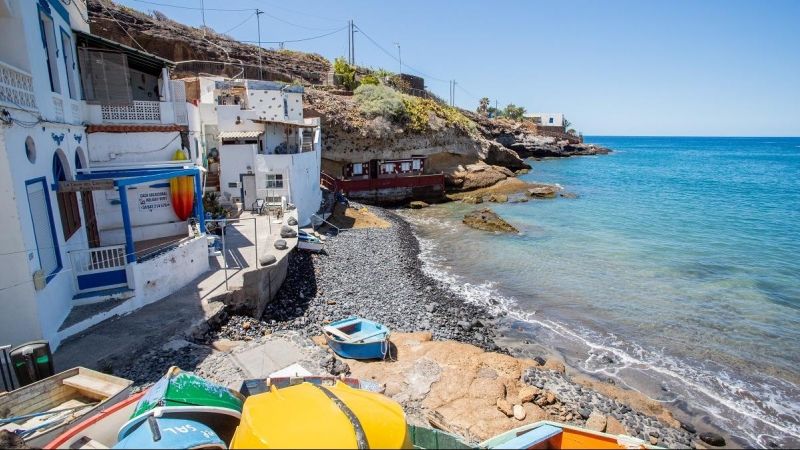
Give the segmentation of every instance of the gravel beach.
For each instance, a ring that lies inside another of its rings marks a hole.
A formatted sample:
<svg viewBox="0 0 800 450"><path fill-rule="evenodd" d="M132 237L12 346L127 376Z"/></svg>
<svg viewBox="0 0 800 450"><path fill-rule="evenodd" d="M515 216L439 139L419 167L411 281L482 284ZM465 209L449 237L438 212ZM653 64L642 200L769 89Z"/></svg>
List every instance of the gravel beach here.
<svg viewBox="0 0 800 450"><path fill-rule="evenodd" d="M120 375L132 379L140 389L158 380L172 364L220 382L228 382L242 375L235 369L221 364L220 352L212 350L210 345L221 340L257 342L282 337L298 342L320 335L323 324L354 316L360 316L386 325L394 332L428 331L435 341L455 341L476 346L483 350L509 355L507 350L497 347L493 338L501 334L500 320L504 314L466 303L442 284L422 273L418 243L407 223L391 211L375 207L367 207L379 218L391 223L392 227L349 229L329 239L325 254L314 254L298 251L292 252L288 276L276 297L259 320L230 311L219 328L210 330L203 339L143 355L136 363L116 372ZM545 365L544 358L536 359L517 383L532 386L538 393L529 400L543 410L546 418L587 427L602 416L603 431L613 423L618 425L615 432L633 435L653 444L673 448L694 448L697 435L679 427L680 423L666 411L667 421L636 411L623 401L626 397L593 390L565 375L561 363ZM325 352L308 346L308 360L333 374L348 370L346 365ZM650 400L651 411L662 407ZM406 411L419 417L420 410ZM561 370L548 370L560 366Z"/></svg>

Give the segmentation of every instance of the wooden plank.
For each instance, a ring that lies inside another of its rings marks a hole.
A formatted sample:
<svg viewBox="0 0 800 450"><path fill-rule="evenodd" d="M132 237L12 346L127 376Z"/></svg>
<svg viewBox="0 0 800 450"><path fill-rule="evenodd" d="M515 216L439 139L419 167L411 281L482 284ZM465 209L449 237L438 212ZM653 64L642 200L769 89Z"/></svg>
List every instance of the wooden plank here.
<svg viewBox="0 0 800 450"><path fill-rule="evenodd" d="M87 374L80 374L62 380L65 385L74 387L82 391L86 391L106 398L111 397L120 392L123 388L117 384L96 378Z"/></svg>
<svg viewBox="0 0 800 450"><path fill-rule="evenodd" d="M94 179L92 180L59 181L58 186L58 192L77 192L82 191L105 190L114 190L114 179Z"/></svg>
<svg viewBox="0 0 800 450"><path fill-rule="evenodd" d="M330 326L324 326L323 330L346 341L350 341L350 335L349 335L334 327Z"/></svg>

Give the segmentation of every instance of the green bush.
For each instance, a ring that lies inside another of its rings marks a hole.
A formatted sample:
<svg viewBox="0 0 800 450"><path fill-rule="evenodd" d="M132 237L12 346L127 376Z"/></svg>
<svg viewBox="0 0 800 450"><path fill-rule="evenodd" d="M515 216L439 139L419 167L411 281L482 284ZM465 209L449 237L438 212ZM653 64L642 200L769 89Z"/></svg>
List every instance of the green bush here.
<svg viewBox="0 0 800 450"><path fill-rule="evenodd" d="M368 118L383 117L391 119L400 116L404 113L404 102L402 96L393 89L387 86L381 85L362 84L354 92L354 100L358 105L360 113Z"/></svg>
<svg viewBox="0 0 800 450"><path fill-rule="evenodd" d="M378 78L375 77L371 75L367 75L361 79L361 85L376 85L380 84Z"/></svg>
<svg viewBox="0 0 800 450"><path fill-rule="evenodd" d="M475 124L454 107L439 104L431 99L426 99L407 95L403 97L405 113L404 116L408 130L417 133L423 133L429 130L430 112L446 121L448 125L453 126L469 134L473 134L476 130Z"/></svg>
<svg viewBox="0 0 800 450"><path fill-rule="evenodd" d="M343 86L350 90L354 90L358 87L358 83L355 79L356 70L355 67L348 64L343 55L342 57L336 58L334 62L334 68L335 74L341 76Z"/></svg>

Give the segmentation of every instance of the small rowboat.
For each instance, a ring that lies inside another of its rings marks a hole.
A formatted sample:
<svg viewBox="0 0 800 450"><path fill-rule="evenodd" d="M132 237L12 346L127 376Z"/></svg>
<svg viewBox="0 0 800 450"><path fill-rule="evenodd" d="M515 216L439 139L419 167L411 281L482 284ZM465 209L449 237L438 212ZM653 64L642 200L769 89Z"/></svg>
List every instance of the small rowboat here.
<svg viewBox="0 0 800 450"><path fill-rule="evenodd" d="M325 248L325 242L314 236L309 234L302 230L298 230L298 248L305 250L316 252L322 252Z"/></svg>
<svg viewBox="0 0 800 450"><path fill-rule="evenodd" d="M390 330L383 325L358 317L352 317L341 321L335 322L323 327L323 332L329 347L342 357L356 359L365 359L384 358L389 350L390 344Z"/></svg>
<svg viewBox="0 0 800 450"><path fill-rule="evenodd" d="M232 449L251 448L412 448L404 413L399 404L380 394L352 387L340 380L329 380L318 384L303 381L283 388L269 382L268 391L247 397L239 426L230 445Z"/></svg>
<svg viewBox="0 0 800 450"><path fill-rule="evenodd" d="M133 381L105 374L82 367L77 367L41 380L7 393L0 394L0 428L16 433L31 447L42 447L69 428L90 418L127 397Z"/></svg>
<svg viewBox="0 0 800 450"><path fill-rule="evenodd" d="M560 423L545 421L541 421L514 429L491 438L479 444L477 448L496 449L529 449L533 448L570 449L659 449L640 439L623 435L615 435L593 431Z"/></svg>

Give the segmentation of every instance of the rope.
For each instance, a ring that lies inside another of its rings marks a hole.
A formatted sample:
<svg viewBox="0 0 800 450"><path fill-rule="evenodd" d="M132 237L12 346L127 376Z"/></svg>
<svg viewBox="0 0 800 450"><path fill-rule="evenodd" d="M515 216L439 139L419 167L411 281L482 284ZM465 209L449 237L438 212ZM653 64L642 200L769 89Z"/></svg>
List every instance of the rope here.
<svg viewBox="0 0 800 450"><path fill-rule="evenodd" d="M319 389L336 404L339 408L347 417L350 421L356 435L357 449L370 449L364 430L359 419L347 405L333 393L329 390L321 385L311 384L313 386Z"/></svg>

